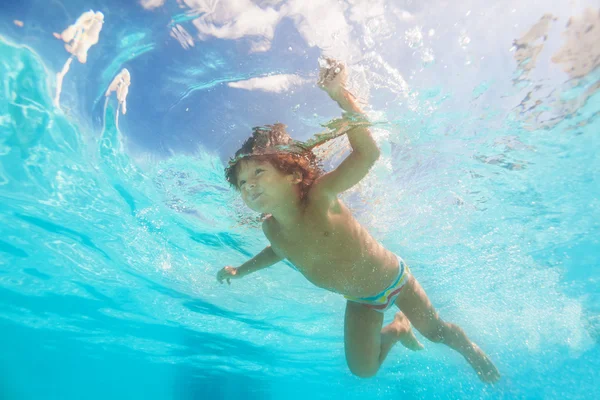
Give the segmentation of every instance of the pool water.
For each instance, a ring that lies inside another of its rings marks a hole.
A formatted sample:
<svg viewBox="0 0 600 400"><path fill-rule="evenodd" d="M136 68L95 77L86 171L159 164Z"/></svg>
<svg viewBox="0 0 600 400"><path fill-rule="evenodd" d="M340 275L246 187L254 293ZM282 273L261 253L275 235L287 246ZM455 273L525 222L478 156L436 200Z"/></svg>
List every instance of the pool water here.
<svg viewBox="0 0 600 400"><path fill-rule="evenodd" d="M368 78L375 135L383 154L366 180L342 197L375 237L406 260L443 318L458 324L489 354L503 374L499 384L483 385L461 357L443 346L425 342L426 350L415 354L395 347L376 377L364 381L347 370L343 346L344 298L311 286L289 263L281 263L227 286L216 283L215 274L225 265L239 265L267 245L256 219L224 180L223 167L252 126L275 122L266 118L284 119L296 137L306 139L339 112L306 81L314 81L321 44L308 45L306 27L291 12L276 27L270 42L211 36L208 25L197 24L200 34L184 35L203 14L190 12L206 2L142 2L125 6L116 2L56 2L43 11L35 0L6 6L0 27L0 399L242 399L535 398L592 399L600 394L600 137L600 70L596 67L574 78L554 64L529 67L536 57L517 58L515 51L529 48L521 42L502 59L513 68L489 71L474 47L458 61L445 60L426 34L418 41L410 28L401 40L359 16L369 11L350 1L342 15L389 44L402 45L420 58L414 69L402 69L401 62L380 62L394 50L385 46L354 62L355 69ZM51 32L60 32L90 8L104 12L105 23L97 47L90 47L87 65L74 61L64 78L59 105L55 101L58 73L70 56ZM290 88L270 92L239 89L253 77L297 73ZM132 73L126 115L115 98L103 96L113 78L125 67ZM569 16L586 12L558 7L547 42L561 48L560 34ZM329 147L324 166L331 169L346 152L343 138ZM281 10L298 2L252 2L262 10ZM455 46L466 49L478 34L458 31ZM465 3L457 6L462 15L495 11ZM305 46L301 56L283 57ZM528 27L510 28L524 36ZM540 11L529 24L544 20ZM419 18L423 10L404 11Z"/></svg>

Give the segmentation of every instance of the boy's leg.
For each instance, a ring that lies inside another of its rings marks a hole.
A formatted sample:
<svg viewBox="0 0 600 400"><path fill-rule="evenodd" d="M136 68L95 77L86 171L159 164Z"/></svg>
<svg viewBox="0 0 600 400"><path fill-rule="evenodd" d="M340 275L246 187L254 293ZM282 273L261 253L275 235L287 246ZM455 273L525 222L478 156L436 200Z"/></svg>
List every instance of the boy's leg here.
<svg viewBox="0 0 600 400"><path fill-rule="evenodd" d="M360 377L370 377L376 374L389 351L397 341L401 341L406 347L416 350L423 348L413 334L409 323L402 313L397 313L395 320L382 329L383 314L356 302L348 301L345 316L345 350L347 363L352 373Z"/></svg>
<svg viewBox="0 0 600 400"><path fill-rule="evenodd" d="M413 276L409 275L408 279L395 303L418 331L431 341L445 344L462 354L475 370L482 381L489 382L496 382L500 377L499 372L492 362L479 347L470 340L459 326L442 321L435 310L422 287Z"/></svg>

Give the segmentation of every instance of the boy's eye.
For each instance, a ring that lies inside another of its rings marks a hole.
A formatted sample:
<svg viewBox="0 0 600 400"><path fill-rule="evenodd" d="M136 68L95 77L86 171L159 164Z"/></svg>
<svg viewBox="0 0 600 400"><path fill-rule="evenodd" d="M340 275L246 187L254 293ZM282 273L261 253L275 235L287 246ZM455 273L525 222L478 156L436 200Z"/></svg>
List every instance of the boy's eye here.
<svg viewBox="0 0 600 400"><path fill-rule="evenodd" d="M255 175L261 174L260 173L265 171L264 169L258 168L255 171ZM245 180L241 180L238 185L240 187L242 187L246 182Z"/></svg>

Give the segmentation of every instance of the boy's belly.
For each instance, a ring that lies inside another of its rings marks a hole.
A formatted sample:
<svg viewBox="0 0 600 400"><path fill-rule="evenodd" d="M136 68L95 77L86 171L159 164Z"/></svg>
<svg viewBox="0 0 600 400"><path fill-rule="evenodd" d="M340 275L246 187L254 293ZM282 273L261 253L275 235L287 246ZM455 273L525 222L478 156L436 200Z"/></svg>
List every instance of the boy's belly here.
<svg viewBox="0 0 600 400"><path fill-rule="evenodd" d="M310 282L319 287L348 296L357 297L369 297L377 294L389 286L392 281L398 276L398 260L395 254L385 250L380 254L371 256L366 259L350 260L345 259L331 260L322 259L303 265L290 260Z"/></svg>
<svg viewBox="0 0 600 400"><path fill-rule="evenodd" d="M314 215L307 211L303 222L294 229L283 232L279 231L271 235L270 239L272 247L279 255L288 259L311 282L317 286L349 296L358 297L366 297L378 294L392 283L398 276L398 260L395 254L387 250L371 236L367 230L358 223L340 201L341 211L336 213L330 212L325 216L318 214Z"/></svg>

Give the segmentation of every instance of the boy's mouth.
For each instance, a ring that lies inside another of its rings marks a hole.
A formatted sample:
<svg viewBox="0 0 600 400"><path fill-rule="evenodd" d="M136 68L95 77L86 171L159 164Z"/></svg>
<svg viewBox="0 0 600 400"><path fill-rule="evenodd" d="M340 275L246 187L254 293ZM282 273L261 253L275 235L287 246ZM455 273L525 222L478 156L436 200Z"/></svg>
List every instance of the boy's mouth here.
<svg viewBox="0 0 600 400"><path fill-rule="evenodd" d="M262 193L259 193L255 194L251 196L251 200L254 201L260 196L262 195Z"/></svg>

